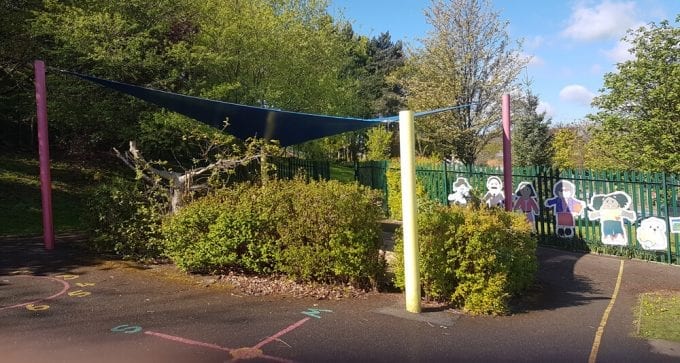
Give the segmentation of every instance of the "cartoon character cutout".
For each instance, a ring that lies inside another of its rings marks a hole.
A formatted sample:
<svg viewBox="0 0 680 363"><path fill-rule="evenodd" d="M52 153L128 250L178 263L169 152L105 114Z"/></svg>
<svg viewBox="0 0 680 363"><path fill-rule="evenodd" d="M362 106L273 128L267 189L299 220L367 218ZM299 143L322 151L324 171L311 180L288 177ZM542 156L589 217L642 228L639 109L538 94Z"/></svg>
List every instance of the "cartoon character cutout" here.
<svg viewBox="0 0 680 363"><path fill-rule="evenodd" d="M487 179L486 187L487 185L487 193L483 196L482 200L485 201L488 207L502 207L504 203L505 196L503 190L503 184L500 178L495 176L492 176Z"/></svg>
<svg viewBox="0 0 680 363"><path fill-rule="evenodd" d="M624 225L624 220L635 221L636 217L636 213L629 209L631 204L631 198L628 194L618 191L608 194L597 194L592 196L589 207L591 210L588 217L592 220L600 220L602 242L607 245L618 245L622 246L628 244L628 239Z"/></svg>
<svg viewBox="0 0 680 363"><path fill-rule="evenodd" d="M452 186L453 193L448 195L448 200L454 204L463 205L467 205L467 202L470 197L470 190L472 189L467 179L462 177L458 177Z"/></svg>
<svg viewBox="0 0 680 363"><path fill-rule="evenodd" d="M649 218L642 220L636 232L637 236L637 240L642 248L646 250L667 250L667 228L665 220L655 217L649 217Z"/></svg>
<svg viewBox="0 0 680 363"><path fill-rule="evenodd" d="M565 180L560 180L553 185L553 197L545 200L544 205L548 208L552 208L556 219L556 232L559 237L566 238L572 238L575 234L575 218L583 216L586 205L584 201L575 198L576 188L572 182Z"/></svg>
<svg viewBox="0 0 680 363"><path fill-rule="evenodd" d="M539 207L537 199L537 195L533 186L530 182L523 181L518 186L515 192L513 207L513 211L520 211L524 213L528 221L535 230L535 218L539 213Z"/></svg>

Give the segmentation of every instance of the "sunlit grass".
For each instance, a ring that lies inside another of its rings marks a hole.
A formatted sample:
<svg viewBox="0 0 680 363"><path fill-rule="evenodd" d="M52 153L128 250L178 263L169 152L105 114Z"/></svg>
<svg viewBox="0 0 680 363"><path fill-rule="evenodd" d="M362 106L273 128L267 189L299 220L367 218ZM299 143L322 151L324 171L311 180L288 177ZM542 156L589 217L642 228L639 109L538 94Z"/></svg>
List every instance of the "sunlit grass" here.
<svg viewBox="0 0 680 363"><path fill-rule="evenodd" d="M638 334L642 337L652 339L660 339L680 342L680 324L676 324L680 319L680 292L654 292L641 294L639 299L638 320Z"/></svg>
<svg viewBox="0 0 680 363"><path fill-rule="evenodd" d="M353 167L339 165L335 164L330 164L330 176L332 180L337 180L343 182L352 182L355 180L354 171Z"/></svg>

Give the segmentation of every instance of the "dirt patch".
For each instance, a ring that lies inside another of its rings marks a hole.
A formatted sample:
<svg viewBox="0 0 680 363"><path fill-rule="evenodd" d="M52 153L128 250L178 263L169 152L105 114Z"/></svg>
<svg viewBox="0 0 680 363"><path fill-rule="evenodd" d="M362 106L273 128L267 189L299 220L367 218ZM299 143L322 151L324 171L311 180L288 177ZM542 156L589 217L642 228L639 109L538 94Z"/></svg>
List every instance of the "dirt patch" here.
<svg viewBox="0 0 680 363"><path fill-rule="evenodd" d="M182 285L226 290L237 296L285 296L299 298L312 298L320 300L331 300L365 298L378 292L364 290L348 285L341 285L310 283L297 283L284 276L254 276L231 272L227 274L211 275L190 274L181 271L172 264L145 264L128 261L106 261L97 268L103 270L115 269L135 274L140 273L147 277L151 276Z"/></svg>

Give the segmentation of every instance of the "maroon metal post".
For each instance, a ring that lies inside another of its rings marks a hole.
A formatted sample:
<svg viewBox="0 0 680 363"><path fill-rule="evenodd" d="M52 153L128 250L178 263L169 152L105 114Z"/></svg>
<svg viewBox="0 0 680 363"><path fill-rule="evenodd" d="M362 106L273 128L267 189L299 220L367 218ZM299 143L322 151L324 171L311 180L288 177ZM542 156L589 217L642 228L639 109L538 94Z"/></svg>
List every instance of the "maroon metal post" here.
<svg viewBox="0 0 680 363"><path fill-rule="evenodd" d="M48 131L46 89L45 70L45 63L39 59L34 62L37 114L39 152L40 170L40 179L42 203L42 211L44 234L44 243L45 249L50 250L54 249L54 232L52 208L51 181Z"/></svg>
<svg viewBox="0 0 680 363"><path fill-rule="evenodd" d="M504 181L505 207L506 211L511 211L513 202L512 169L511 144L511 131L510 108L510 98L509 94L504 94L502 97L502 120L504 133L503 140L503 159Z"/></svg>

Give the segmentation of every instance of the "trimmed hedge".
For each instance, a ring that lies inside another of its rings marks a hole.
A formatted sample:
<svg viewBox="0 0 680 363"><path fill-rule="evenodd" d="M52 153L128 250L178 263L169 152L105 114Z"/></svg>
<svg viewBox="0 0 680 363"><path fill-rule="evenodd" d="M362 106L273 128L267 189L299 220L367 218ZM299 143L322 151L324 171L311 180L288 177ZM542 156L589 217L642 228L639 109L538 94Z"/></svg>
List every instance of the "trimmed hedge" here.
<svg viewBox="0 0 680 363"><path fill-rule="evenodd" d="M504 212L499 209L480 209L429 205L418 212L418 233L419 237L421 286L427 298L448 303L474 314L505 314L509 312L508 303L510 297L519 294L533 283L537 265L536 251L537 241L531 233L531 228L522 214ZM403 249L403 237L397 232L395 274L396 286L404 288Z"/></svg>
<svg viewBox="0 0 680 363"><path fill-rule="evenodd" d="M162 230L166 254L183 270L195 272L208 272L235 269L251 273L283 273L299 281L336 282L375 286L377 279L384 275L385 263L379 252L381 245L381 231L379 223L382 215L377 192L356 184L343 184L336 181L307 181L296 179L287 181L269 181L263 187L244 184L223 190L190 204L163 223Z"/></svg>

